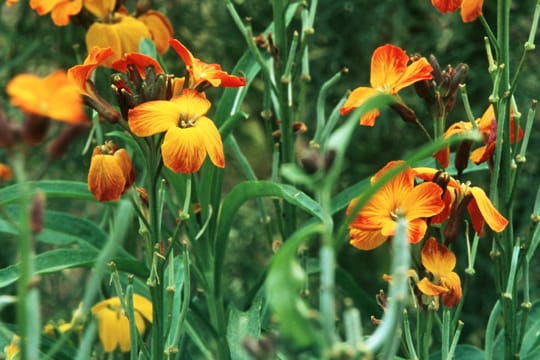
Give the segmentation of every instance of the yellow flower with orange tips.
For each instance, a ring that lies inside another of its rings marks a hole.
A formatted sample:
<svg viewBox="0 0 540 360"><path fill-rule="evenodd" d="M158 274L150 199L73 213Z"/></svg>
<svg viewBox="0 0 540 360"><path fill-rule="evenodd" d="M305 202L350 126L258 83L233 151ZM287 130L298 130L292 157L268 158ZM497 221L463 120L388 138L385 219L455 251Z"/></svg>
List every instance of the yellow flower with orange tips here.
<svg viewBox="0 0 540 360"><path fill-rule="evenodd" d="M131 347L130 341L131 337L128 319L123 308L119 297L115 297L102 301L93 306L91 310L98 322L98 331L99 337L105 352L109 353L114 351L119 347L121 352L126 352L130 351ZM144 297L135 293L133 296L134 316L135 323L139 334L143 333L146 327L145 319L152 324L152 303Z"/></svg>
<svg viewBox="0 0 540 360"><path fill-rule="evenodd" d="M118 149L112 142L108 142L101 146L96 146L93 152L88 177L88 188L99 201L114 201L119 199L126 189L132 185L135 179L135 175L132 164L131 158L125 149Z"/></svg>
<svg viewBox="0 0 540 360"><path fill-rule="evenodd" d="M386 44L376 49L373 53L371 61L371 72L370 79L371 87L359 87L353 90L340 110L341 115L346 115L363 104L369 99L381 93L391 95L397 97L399 91L421 80L428 80L432 78L432 68L426 58L422 57L409 64L409 57L403 49L391 44ZM361 117L360 125L373 126L377 117L379 116L379 110L374 110Z"/></svg>
<svg viewBox="0 0 540 360"><path fill-rule="evenodd" d="M58 70L43 78L30 74L20 74L16 76L7 84L6 89L12 104L21 108L24 112L36 115L70 123L80 123L86 121L86 116L83 110L83 103L81 95L77 86L73 81L69 79L65 71Z"/></svg>
<svg viewBox="0 0 540 360"><path fill-rule="evenodd" d="M416 284L417 288L425 295L430 296L437 296L442 295L442 301L445 306L450 307L455 307L459 302L462 296L461 282L458 274L453 271L456 265L456 258L454 253L446 246L438 243L434 237L430 237L424 245L421 251L421 263L430 276L422 279Z"/></svg>
<svg viewBox="0 0 540 360"><path fill-rule="evenodd" d="M211 105L210 101L203 94L191 89L186 89L178 97L173 97L170 101L160 100L145 102L128 111L128 121L130 129L135 135L145 137L165 132L161 150L164 165L176 173L193 173L198 171L202 165L207 155L215 166L223 168L225 164L222 141L218 130L211 119L205 116Z"/></svg>
<svg viewBox="0 0 540 360"><path fill-rule="evenodd" d="M68 25L70 21L70 17L78 14L82 11L83 0L30 0L30 7L38 13L38 15L42 16L48 13L51 13L51 17L55 25L60 26L64 26Z"/></svg>
<svg viewBox="0 0 540 360"><path fill-rule="evenodd" d="M432 0L432 4L440 11L443 13L453 12L457 10L457 9L461 9L461 15L462 21L466 23L471 22L477 19L482 13L483 0Z"/></svg>
<svg viewBox="0 0 540 360"><path fill-rule="evenodd" d="M164 15L156 11L149 11L137 18L129 15L123 7L118 11L114 11L116 2L115 0L86 0L83 5L88 11L97 17L98 21L94 22L89 28L86 34L86 41L87 49L91 49L95 46L104 48L111 47L114 53L112 57L107 59L104 63L105 66L110 66L112 62L121 58L125 53L138 52L140 40L144 38L151 39L155 42L157 50L163 54L168 48L168 40L172 35L172 26Z"/></svg>
<svg viewBox="0 0 540 360"><path fill-rule="evenodd" d="M414 244L420 242L423 238L427 229L426 219L439 214L444 208L444 203L441 198L442 190L436 183L427 182L415 186L415 173L411 168L407 168L394 177L372 196L356 215L350 226L349 232L351 245L363 250L370 250L379 246L389 237L394 235L396 227L398 214L402 213L407 221L409 242ZM401 163L399 162L390 162L371 179L372 184L376 183L382 174ZM347 211L348 215L362 197L352 200Z"/></svg>

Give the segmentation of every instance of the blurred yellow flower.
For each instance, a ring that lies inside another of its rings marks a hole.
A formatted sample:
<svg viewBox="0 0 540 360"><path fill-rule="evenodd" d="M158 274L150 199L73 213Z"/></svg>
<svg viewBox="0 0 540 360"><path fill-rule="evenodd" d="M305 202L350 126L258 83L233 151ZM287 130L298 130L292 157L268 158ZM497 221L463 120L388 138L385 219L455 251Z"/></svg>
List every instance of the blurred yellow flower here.
<svg viewBox="0 0 540 360"><path fill-rule="evenodd" d="M20 358L19 337L16 335L14 335L10 344L6 345L4 348L4 355L6 360L17 360Z"/></svg>
<svg viewBox="0 0 540 360"><path fill-rule="evenodd" d="M130 339L129 321L122 307L119 297L115 297L102 301L93 306L91 310L98 322L98 329L99 337L105 352L113 352L116 348L120 347L120 351L127 352L131 350ZM133 294L133 300L135 321L137 329L141 335L144 331L146 326L144 318L152 324L152 303L147 299L137 294Z"/></svg>

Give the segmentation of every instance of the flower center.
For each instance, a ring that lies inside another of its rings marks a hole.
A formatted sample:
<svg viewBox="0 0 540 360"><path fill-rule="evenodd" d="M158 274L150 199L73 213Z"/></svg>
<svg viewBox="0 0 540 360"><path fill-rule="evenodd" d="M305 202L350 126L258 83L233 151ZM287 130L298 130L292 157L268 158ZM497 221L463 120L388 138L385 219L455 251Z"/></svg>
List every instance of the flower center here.
<svg viewBox="0 0 540 360"><path fill-rule="evenodd" d="M190 118L187 115L183 114L180 117L178 125L181 128L185 128L194 127L195 125L195 123L198 118L197 114Z"/></svg>

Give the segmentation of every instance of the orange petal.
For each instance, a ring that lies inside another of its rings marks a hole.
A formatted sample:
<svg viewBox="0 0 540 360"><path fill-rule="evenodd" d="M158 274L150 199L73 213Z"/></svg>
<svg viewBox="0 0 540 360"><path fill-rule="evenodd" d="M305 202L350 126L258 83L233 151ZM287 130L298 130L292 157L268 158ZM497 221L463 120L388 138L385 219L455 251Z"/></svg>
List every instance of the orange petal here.
<svg viewBox="0 0 540 360"><path fill-rule="evenodd" d="M198 171L202 165L206 156L206 151L203 139L199 130L193 127L184 128L172 127L166 133L161 149L164 165L176 173L193 173Z"/></svg>
<svg viewBox="0 0 540 360"><path fill-rule="evenodd" d="M426 278L421 279L416 285L419 290L425 295L430 296L437 296L445 293L449 291L450 290L442 286L436 285L431 282Z"/></svg>
<svg viewBox="0 0 540 360"><path fill-rule="evenodd" d="M212 121L206 117L199 117L195 124L195 128L199 130L207 152L213 164L217 167L224 168L225 164L223 146L220 134L218 130Z"/></svg>
<svg viewBox="0 0 540 360"><path fill-rule="evenodd" d="M135 135L144 137L167 131L169 129L177 126L181 115L182 114L181 109L177 104L171 101L157 100L143 103L128 111L128 121L130 129Z"/></svg>
<svg viewBox="0 0 540 360"><path fill-rule="evenodd" d="M0 163L0 180L4 180L9 181L12 179L12 174L11 170L7 165Z"/></svg>
<svg viewBox="0 0 540 360"><path fill-rule="evenodd" d="M44 15L50 12L57 6L62 3L66 1L67 0L30 0L29 4L31 8L37 12L40 16Z"/></svg>
<svg viewBox="0 0 540 360"><path fill-rule="evenodd" d="M459 276L455 272L451 272L441 277L441 284L450 290L444 294L443 293L442 300L443 304L448 307L455 307L459 302L462 296L462 292L461 283Z"/></svg>
<svg viewBox="0 0 540 360"><path fill-rule="evenodd" d="M381 234L380 231L367 231L351 228L349 232L351 245L361 250L371 250L376 248L382 244L386 241L387 237Z"/></svg>
<svg viewBox="0 0 540 360"><path fill-rule="evenodd" d="M409 220L431 217L440 213L444 208L444 203L441 198L442 192L441 187L434 183L426 182L416 186L409 191L401 194L403 198L399 208L405 212L405 217Z"/></svg>
<svg viewBox="0 0 540 360"><path fill-rule="evenodd" d="M345 115L349 113L358 107L365 103L365 101L379 93L378 91L372 88L368 87L358 87L351 92L345 103L340 110L341 115ZM361 120L361 124L368 126L373 126L375 119L379 114L378 110L374 110L371 112L363 115Z"/></svg>
<svg viewBox="0 0 540 360"><path fill-rule="evenodd" d="M125 184L124 191L131 186L134 182L135 178L135 174L132 163L131 159L128 153L125 149L119 149L112 155L115 157L118 164L122 170L123 176L126 182Z"/></svg>
<svg viewBox="0 0 540 360"><path fill-rule="evenodd" d="M433 156L437 161L441 167L445 169L447 168L449 164L450 154L450 150L449 146L445 147L434 154L433 155Z"/></svg>
<svg viewBox="0 0 540 360"><path fill-rule="evenodd" d="M106 155L98 154L94 151L95 155L92 156L88 177L88 185L89 189L99 201L114 201L119 199L124 191L126 183L126 179L124 177L124 173L116 158L111 155Z"/></svg>
<svg viewBox="0 0 540 360"><path fill-rule="evenodd" d="M60 26L64 26L68 25L70 21L70 17L79 14L82 8L82 0L69 0L58 5L52 10L51 15L53 21L55 25Z"/></svg>
<svg viewBox="0 0 540 360"><path fill-rule="evenodd" d="M469 211L473 222L473 226L478 234L482 236L482 231L479 218L481 217L493 231L500 232L504 230L508 223L508 220L498 212L489 199L484 191L479 187L471 187L470 191L473 197L468 206Z"/></svg>
<svg viewBox="0 0 540 360"><path fill-rule="evenodd" d="M93 47L81 65L76 65L70 68L67 73L68 77L79 86L81 93L89 94L87 87L87 80L89 80L91 75L97 66L101 64L109 57L113 55L113 51L110 47L106 48Z"/></svg>
<svg viewBox="0 0 540 360"><path fill-rule="evenodd" d="M153 40L156 46L157 51L161 54L165 53L169 47L169 39L171 39L173 35L173 29L171 24L165 15L160 12L153 10L148 10L143 14L136 18L146 25L150 32Z"/></svg>
<svg viewBox="0 0 540 360"><path fill-rule="evenodd" d="M483 0L463 0L461 6L461 15L462 21L466 23L471 22L475 20L482 15Z"/></svg>
<svg viewBox="0 0 540 360"><path fill-rule="evenodd" d="M427 225L425 220L421 219L413 219L415 220L408 221L407 227L408 233L408 237L409 243L414 244L419 243L423 239L425 234L427 230Z"/></svg>
<svg viewBox="0 0 540 360"><path fill-rule="evenodd" d="M380 91L391 94L394 86L403 75L405 73L409 59L406 53L400 48L391 44L387 44L377 48L372 55L371 64L371 78L370 82L372 87L377 89Z"/></svg>
<svg viewBox="0 0 540 360"><path fill-rule="evenodd" d="M193 60L194 58L192 54L179 40L175 39L171 39L170 38L169 43L181 58L187 67L192 66L193 64Z"/></svg>
<svg viewBox="0 0 540 360"><path fill-rule="evenodd" d="M146 71L145 69L149 66L153 66L157 74L164 72L160 65L156 60L149 56L140 53L134 52L136 53L128 53L121 59L117 60L112 63L112 69L122 72L128 72L128 65L135 65L137 71L142 78L146 78Z"/></svg>
<svg viewBox="0 0 540 360"><path fill-rule="evenodd" d="M449 274L455 268L456 262L456 258L453 252L444 245L438 243L434 237L430 237L424 245L421 251L421 260L422 264L426 269L428 271L437 277Z"/></svg>
<svg viewBox="0 0 540 360"><path fill-rule="evenodd" d="M405 71L395 84L394 83L393 92L394 94L402 89L415 83L422 80L427 80L432 79L432 72L433 70L426 58L423 57L413 62L408 66L407 66Z"/></svg>
<svg viewBox="0 0 540 360"><path fill-rule="evenodd" d="M432 4L440 11L443 13L452 12L456 10L461 6L462 0L432 0Z"/></svg>

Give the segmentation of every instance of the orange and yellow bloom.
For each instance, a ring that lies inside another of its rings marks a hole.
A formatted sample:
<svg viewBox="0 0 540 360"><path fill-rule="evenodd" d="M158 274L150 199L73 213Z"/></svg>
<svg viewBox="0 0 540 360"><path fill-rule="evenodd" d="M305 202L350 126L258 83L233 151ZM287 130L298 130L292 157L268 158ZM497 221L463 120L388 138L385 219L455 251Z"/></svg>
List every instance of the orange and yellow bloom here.
<svg viewBox="0 0 540 360"><path fill-rule="evenodd" d="M77 85L69 79L65 72L61 70L58 70L42 79L32 74L20 74L14 77L7 85L6 90L11 99L12 104L21 108L24 112L36 115L70 123L77 123L84 122L86 119L83 109L83 101Z"/></svg>
<svg viewBox="0 0 540 360"><path fill-rule="evenodd" d="M138 52L140 40L144 38L151 39L156 43L156 47L160 53L164 53L168 48L167 40L172 36L172 26L164 15L157 12L148 12L142 19L131 16L126 13L125 9L116 12L114 11L116 0L86 0L83 5L88 11L97 17L98 21L94 22L89 28L86 34L86 41L87 49L91 49L95 46L105 48L109 47L113 49L114 55L103 63L106 66L110 66L112 62L123 57L125 53Z"/></svg>
<svg viewBox="0 0 540 360"><path fill-rule="evenodd" d="M202 165L207 155L215 166L223 168L225 164L222 141L218 130L211 119L205 116L211 104L203 94L191 89L186 89L178 97L173 97L170 101L160 100L145 102L129 110L128 117L129 127L135 135L145 137L164 132L165 134L161 148L164 165L176 173L193 173L198 171Z"/></svg>
<svg viewBox="0 0 540 360"><path fill-rule="evenodd" d="M356 215L350 226L350 241L353 246L363 250L370 250L379 246L389 237L394 235L396 227L397 214L401 213L407 221L408 226L409 242L414 244L420 242L423 238L427 229L426 219L439 214L444 208L444 203L441 198L442 190L436 183L427 182L415 186L415 173L411 168L407 168L387 183L369 199L365 205ZM376 174L371 180L373 185L382 174L398 164L400 162L391 162ZM347 212L351 212L360 197L352 201L349 206Z"/></svg>
<svg viewBox="0 0 540 360"><path fill-rule="evenodd" d="M425 295L430 296L437 296L442 295L442 301L445 306L450 307L455 307L459 302L462 296L461 282L458 274L453 271L456 265L456 258L454 253L443 244L439 244L434 237L430 237L424 245L421 251L421 262L425 269L429 273L429 277L425 277L416 284L417 288Z"/></svg>
<svg viewBox="0 0 540 360"><path fill-rule="evenodd" d="M114 201L119 199L126 189L132 185L135 179L135 175L130 157L125 149L118 149L112 142L108 142L104 145L100 146L96 146L93 152L88 177L88 188L99 201Z"/></svg>
<svg viewBox="0 0 540 360"><path fill-rule="evenodd" d="M130 340L131 336L129 328L129 321L122 307L121 302L119 297L115 297L102 301L93 306L91 310L98 322L98 329L99 337L105 352L113 352L119 347L121 352L128 352L131 348ZM143 333L146 327L145 319L152 324L152 303L147 299L137 294L133 294L134 318L139 335Z"/></svg>
<svg viewBox="0 0 540 360"><path fill-rule="evenodd" d="M42 16L50 12L53 21L55 25L60 26L64 26L68 25L70 21L70 17L78 14L81 12L83 4L83 0L30 0L30 7L36 11L38 15Z"/></svg>
<svg viewBox="0 0 540 360"><path fill-rule="evenodd" d="M245 78L231 75L222 70L220 64L208 64L194 57L190 51L179 41L175 39L170 39L169 43L182 59L186 66L188 81L183 84L184 88L190 88L199 90L203 90L208 86L219 87L217 86L228 87L239 87L245 85Z"/></svg>
<svg viewBox="0 0 540 360"><path fill-rule="evenodd" d="M440 11L443 13L453 12L460 8L462 21L466 23L471 22L477 19L482 13L483 0L432 0L432 4Z"/></svg>
<svg viewBox="0 0 540 360"><path fill-rule="evenodd" d="M432 78L432 68L426 58L422 57L409 64L409 56L400 48L391 44L387 44L376 49L372 55L371 64L371 74L370 79L371 87L359 87L353 90L340 111L342 115L349 113L366 102L370 98L380 93L397 96L400 90L422 80L428 80ZM379 114L379 110L374 110L361 117L360 125L373 126Z"/></svg>
<svg viewBox="0 0 540 360"><path fill-rule="evenodd" d="M12 172L9 166L5 165L7 164L0 163L0 180L4 180L9 181L12 179Z"/></svg>

